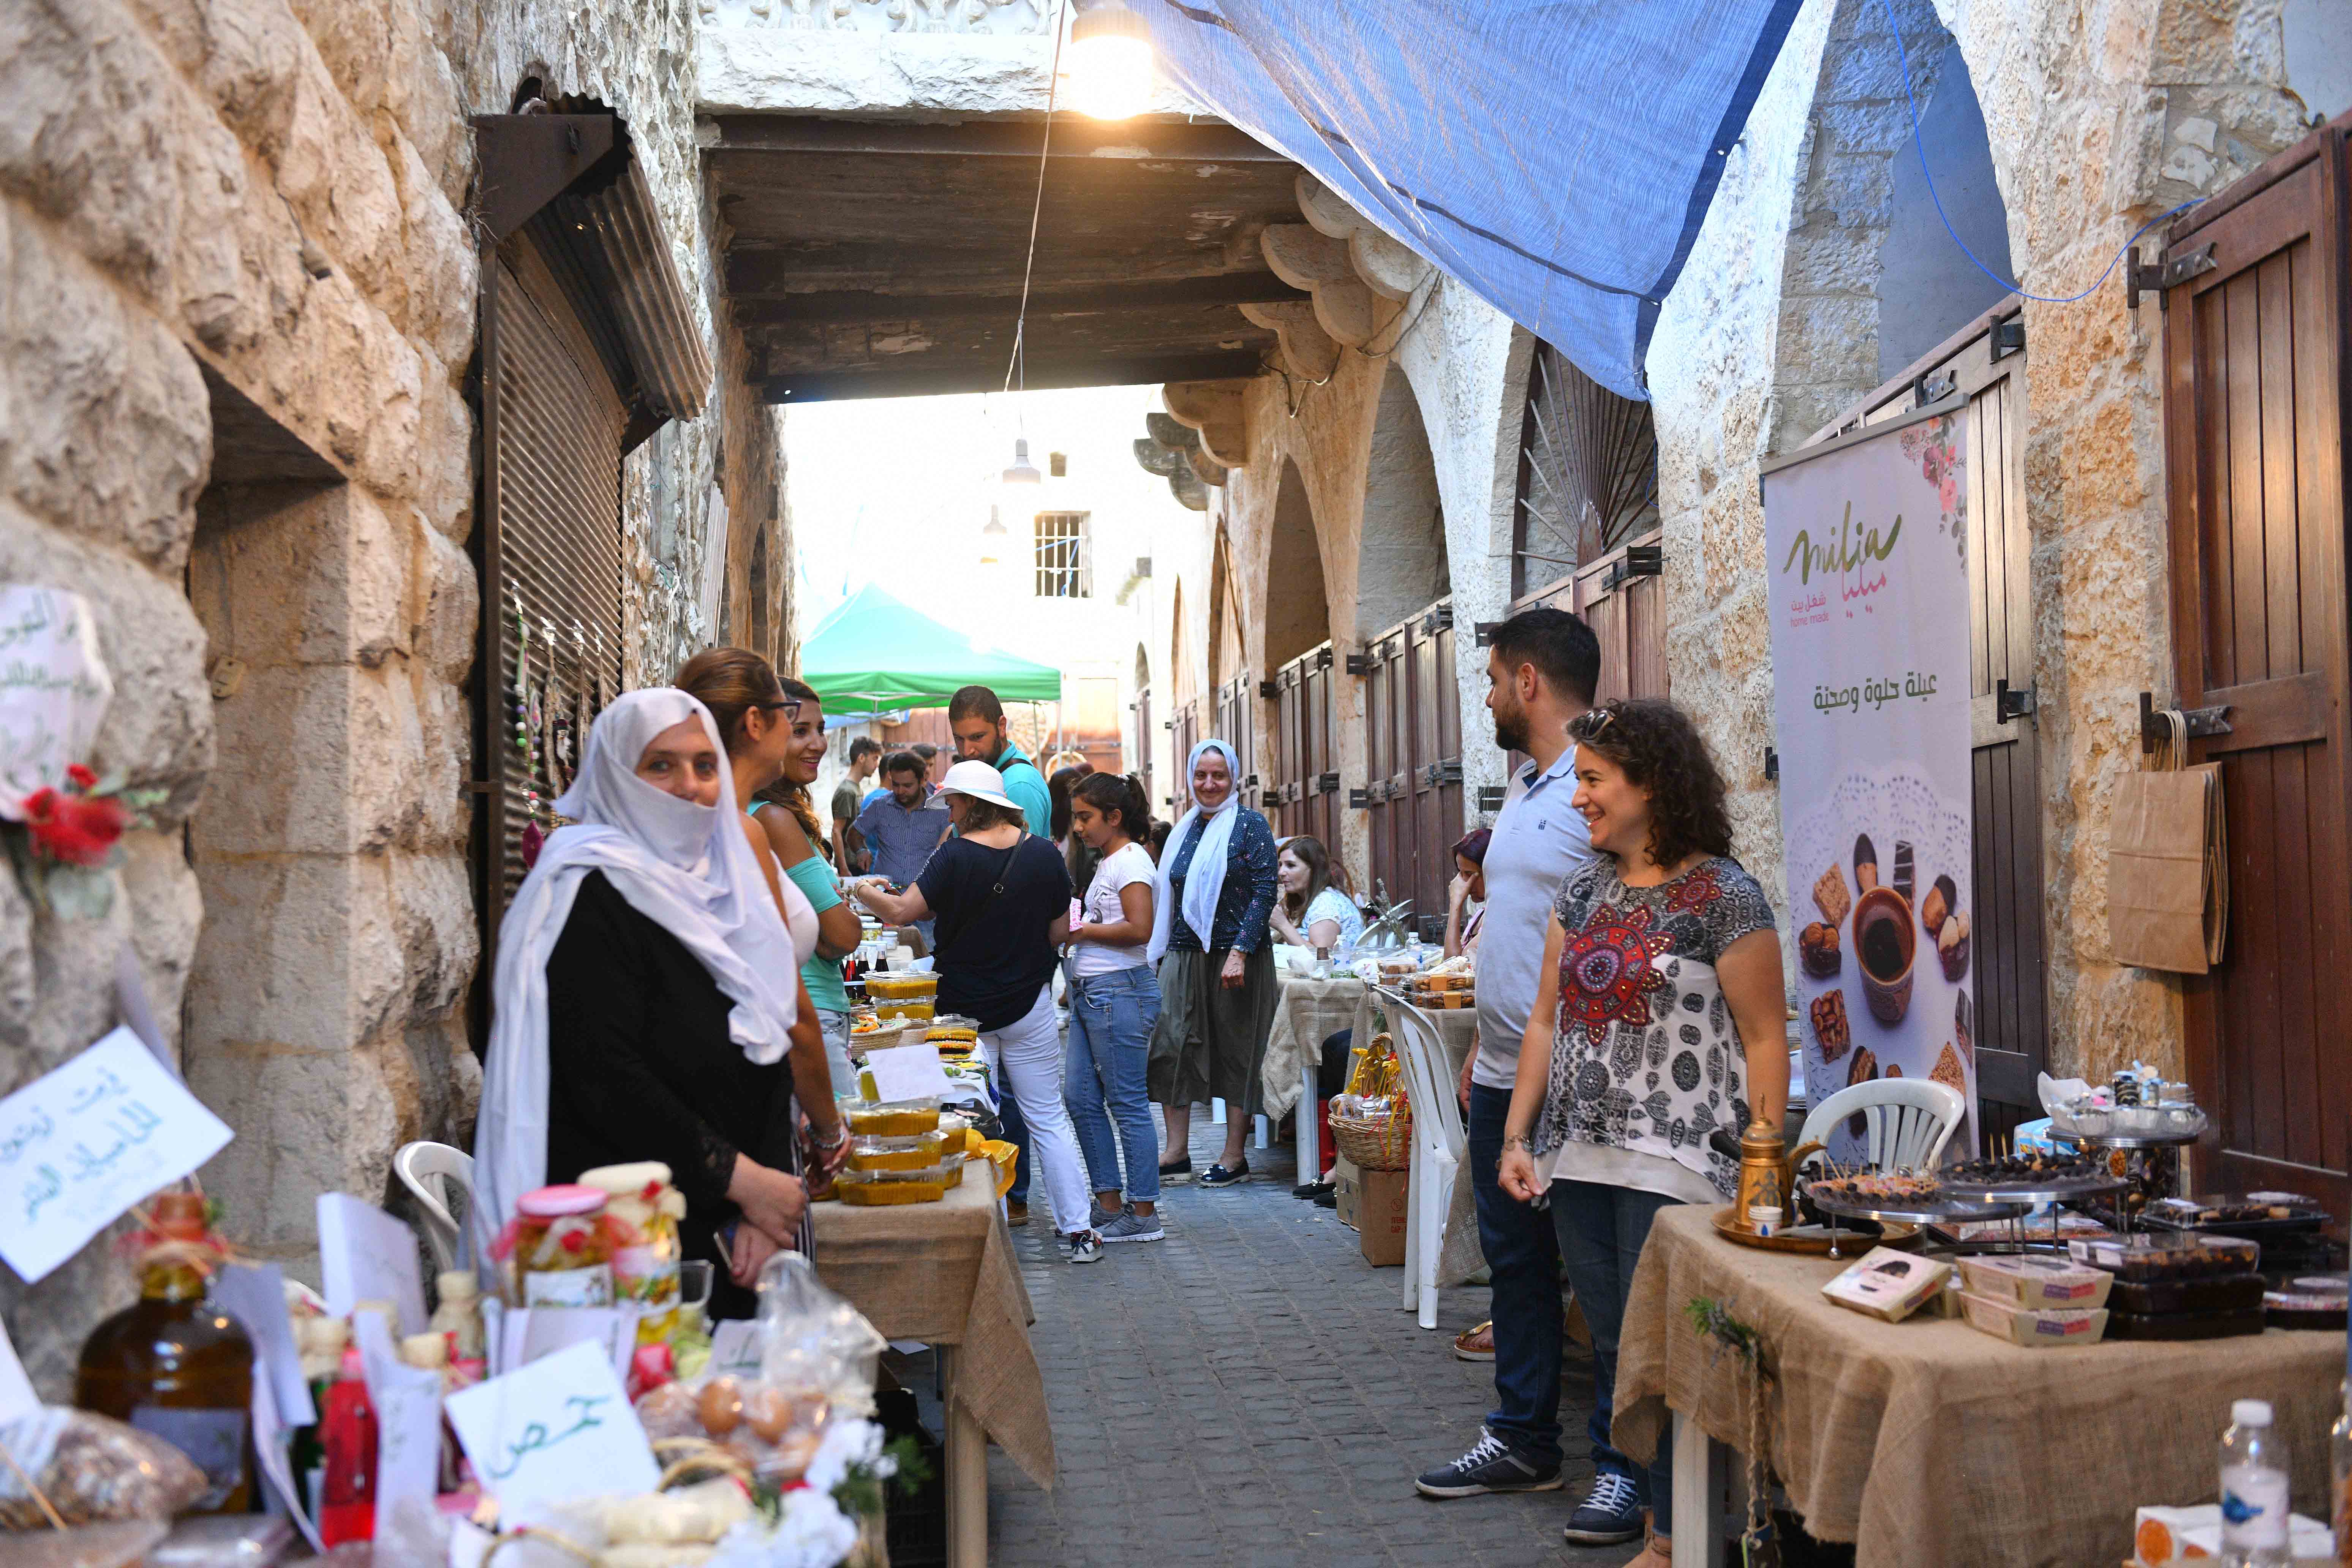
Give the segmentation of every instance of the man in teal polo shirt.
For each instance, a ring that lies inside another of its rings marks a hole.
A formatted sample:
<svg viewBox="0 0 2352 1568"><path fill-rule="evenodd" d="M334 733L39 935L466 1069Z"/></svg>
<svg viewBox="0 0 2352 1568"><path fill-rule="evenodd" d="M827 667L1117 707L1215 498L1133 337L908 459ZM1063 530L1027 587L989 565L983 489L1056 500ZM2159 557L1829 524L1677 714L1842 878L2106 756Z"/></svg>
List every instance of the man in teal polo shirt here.
<svg viewBox="0 0 2352 1568"><path fill-rule="evenodd" d="M985 762L999 770L1006 795L1023 809L1030 832L1051 841L1051 797L1044 776L1006 734L1003 703L990 687L971 684L955 691L949 707L949 724L959 759ZM1008 1216L1015 1226L1026 1222L1030 1163L1025 1127L1010 1094L1001 1096L1000 1113L1005 1138L1018 1148L1014 1181L1007 1193Z"/></svg>
<svg viewBox="0 0 2352 1568"><path fill-rule="evenodd" d="M1024 810L1030 832L1050 838L1051 802L1046 782L1036 767L1006 736L1003 705L991 688L973 684L956 690L949 706L949 722L959 759L986 762L1002 773L1006 795Z"/></svg>

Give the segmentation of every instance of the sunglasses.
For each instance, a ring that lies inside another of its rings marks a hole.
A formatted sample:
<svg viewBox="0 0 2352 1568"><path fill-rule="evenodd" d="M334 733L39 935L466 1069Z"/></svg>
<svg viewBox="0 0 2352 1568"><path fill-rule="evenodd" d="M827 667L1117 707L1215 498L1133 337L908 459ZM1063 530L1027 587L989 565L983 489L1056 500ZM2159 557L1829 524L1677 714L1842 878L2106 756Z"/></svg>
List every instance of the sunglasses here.
<svg viewBox="0 0 2352 1568"><path fill-rule="evenodd" d="M1597 708L1581 714L1568 722L1567 731L1571 738L1580 742L1593 741L1602 734L1617 717L1613 709Z"/></svg>
<svg viewBox="0 0 2352 1568"><path fill-rule="evenodd" d="M789 721L796 721L804 705L802 699L787 697L779 700L760 702L753 705L764 710L781 710L784 711Z"/></svg>

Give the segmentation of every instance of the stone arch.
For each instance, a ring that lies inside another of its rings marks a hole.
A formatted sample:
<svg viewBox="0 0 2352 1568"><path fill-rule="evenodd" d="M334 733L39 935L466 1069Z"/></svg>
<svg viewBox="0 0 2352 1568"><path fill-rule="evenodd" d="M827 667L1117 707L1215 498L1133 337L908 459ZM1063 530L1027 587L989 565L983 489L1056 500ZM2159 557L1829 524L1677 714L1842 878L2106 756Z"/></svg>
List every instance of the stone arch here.
<svg viewBox="0 0 2352 1568"><path fill-rule="evenodd" d="M1331 637L1328 593L1315 515L1305 481L1295 458L1284 458L1267 545L1267 565L1263 581L1267 586L1263 622L1265 674Z"/></svg>
<svg viewBox="0 0 2352 1568"><path fill-rule="evenodd" d="M1209 692L1212 696L1243 669L1247 661L1244 626L1246 611L1240 603L1228 536L1222 525L1217 531L1212 553L1207 647Z"/></svg>
<svg viewBox="0 0 2352 1568"><path fill-rule="evenodd" d="M1432 449L1416 395L1403 369L1391 361L1381 383L1368 458L1358 563L1355 638L1360 643L1446 594L1448 584L1445 525ZM1286 581L1276 574L1269 581Z"/></svg>
<svg viewBox="0 0 2352 1568"><path fill-rule="evenodd" d="M1976 268L1945 230L1946 218L1984 264L2004 279L2012 278L2008 215L1990 141L1962 43L1941 21L1935 0L1840 0L1830 25L1809 113L1781 273L1773 448L1790 449L1860 397L2005 297L2009 290ZM1916 100L1933 197L1912 136L1911 104ZM1887 25L1890 3L1902 47Z"/></svg>

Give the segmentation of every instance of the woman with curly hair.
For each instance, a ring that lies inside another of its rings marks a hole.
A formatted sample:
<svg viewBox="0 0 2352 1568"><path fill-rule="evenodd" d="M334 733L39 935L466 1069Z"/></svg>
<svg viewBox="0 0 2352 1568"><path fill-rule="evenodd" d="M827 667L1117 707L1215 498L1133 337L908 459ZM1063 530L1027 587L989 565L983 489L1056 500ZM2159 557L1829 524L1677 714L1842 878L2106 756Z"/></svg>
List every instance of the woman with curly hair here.
<svg viewBox="0 0 2352 1568"><path fill-rule="evenodd" d="M1536 1006L1522 1043L1498 1173L1503 1191L1524 1202L1547 1193L1568 1278L1592 1332L1597 1380L1612 1386L1624 1307L1653 1218L1668 1203L1726 1203L1735 1194L1738 1163L1708 1146L1712 1130L1780 1125L1789 1092L1780 951L1764 889L1731 856L1725 783L1690 719L1664 700L1619 700L1571 721L1579 810L1600 858L1567 880L1554 906ZM1664 1568L1670 1560L1671 1453L1664 1445L1646 1467L1613 1451L1600 1462L1602 1478L1651 1507L1651 1540L1633 1568Z"/></svg>

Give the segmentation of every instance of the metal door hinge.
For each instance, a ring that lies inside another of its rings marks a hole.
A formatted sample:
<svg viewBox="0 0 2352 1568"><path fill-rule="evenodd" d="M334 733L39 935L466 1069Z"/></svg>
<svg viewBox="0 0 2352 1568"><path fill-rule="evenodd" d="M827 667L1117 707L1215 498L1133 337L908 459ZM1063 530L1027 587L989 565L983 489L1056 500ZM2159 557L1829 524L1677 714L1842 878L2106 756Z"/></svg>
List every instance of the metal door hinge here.
<svg viewBox="0 0 2352 1568"><path fill-rule="evenodd" d="M1423 618L1422 631L1424 636L1430 636L1440 630L1452 628L1454 620L1451 605L1440 605L1432 608Z"/></svg>
<svg viewBox="0 0 2352 1568"><path fill-rule="evenodd" d="M1369 673L1371 665L1363 654L1349 654L1345 658L1343 667L1345 673L1350 676L1361 677Z"/></svg>
<svg viewBox="0 0 2352 1568"><path fill-rule="evenodd" d="M2142 291L2156 291L2161 310L2166 290L2196 277L2218 268L2212 242L2177 254L2163 253L2155 264L2144 263L2136 248L2126 262L2126 308L2137 310Z"/></svg>
<svg viewBox="0 0 2352 1568"><path fill-rule="evenodd" d="M1340 788L1340 773L1336 771L1327 771L1318 774L1316 781L1316 791L1317 795L1335 793Z"/></svg>
<svg viewBox="0 0 2352 1568"><path fill-rule="evenodd" d="M1660 545L1628 546L1622 558L1612 566L1604 578L1603 591L1613 591L1630 579L1663 575L1663 551Z"/></svg>
<svg viewBox="0 0 2352 1568"><path fill-rule="evenodd" d="M1367 809L1373 804L1370 793L1368 789L1358 788L1348 791L1348 805L1350 809Z"/></svg>
<svg viewBox="0 0 2352 1568"><path fill-rule="evenodd" d="M1277 680L1266 679L1258 682L1257 692L1260 699L1273 699L1278 696L1280 689Z"/></svg>
<svg viewBox="0 0 2352 1568"><path fill-rule="evenodd" d="M1777 781L1780 776L1780 762L1777 749L1768 745L1764 750L1763 774L1768 781Z"/></svg>
<svg viewBox="0 0 2352 1568"><path fill-rule="evenodd" d="M2005 724L2018 718L2031 718L2038 711L2034 689L2032 685L2012 689L2005 678L1996 681L1994 719L1996 722Z"/></svg>
<svg viewBox="0 0 2352 1568"><path fill-rule="evenodd" d="M1424 787L1436 788L1447 784L1459 784L1463 778L1462 765L1458 759L1431 763L1422 770L1419 776Z"/></svg>
<svg viewBox="0 0 2352 1568"><path fill-rule="evenodd" d="M1957 385L1957 375L1949 371L1927 373L1916 378L1914 384L1916 407L1925 407L1950 395Z"/></svg>
<svg viewBox="0 0 2352 1568"><path fill-rule="evenodd" d="M1318 668L1327 669L1332 667L1334 660L1334 655L1331 647L1326 646L1318 650L1316 661Z"/></svg>
<svg viewBox="0 0 2352 1568"><path fill-rule="evenodd" d="M1276 808L1286 804L1285 794L1282 790L1269 790L1263 793L1261 800L1263 808Z"/></svg>
<svg viewBox="0 0 2352 1568"><path fill-rule="evenodd" d="M2231 708L2226 704L2178 710L2185 721L2185 732L2189 739L2211 738L2234 732L2226 717ZM2175 710L2158 710L2149 692L2144 691L2139 694L2139 736L2142 752L2152 752L2159 746L2169 743L2170 729L2163 717Z"/></svg>
<svg viewBox="0 0 2352 1568"><path fill-rule="evenodd" d="M2026 345L2026 329L2021 314L1995 323L1991 334L1989 357L1996 363L2010 354L2022 352Z"/></svg>
<svg viewBox="0 0 2352 1568"><path fill-rule="evenodd" d="M1495 632L1504 623L1498 622L1474 622L1474 644L1477 647L1486 647L1490 645Z"/></svg>

